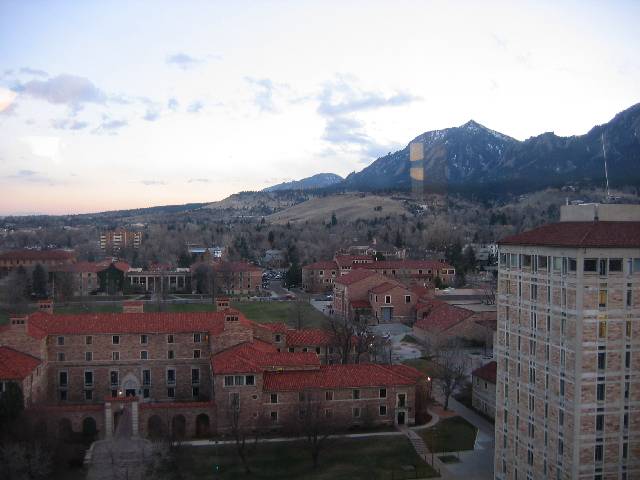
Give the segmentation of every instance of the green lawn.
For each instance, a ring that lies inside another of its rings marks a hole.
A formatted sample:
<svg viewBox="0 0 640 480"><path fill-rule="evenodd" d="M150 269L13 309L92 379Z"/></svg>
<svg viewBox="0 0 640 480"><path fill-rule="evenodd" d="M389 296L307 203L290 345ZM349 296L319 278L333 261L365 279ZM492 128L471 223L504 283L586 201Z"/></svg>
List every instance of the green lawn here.
<svg viewBox="0 0 640 480"><path fill-rule="evenodd" d="M321 313L308 303L301 303L290 301L283 302L275 301L269 302L232 302L231 307L239 310L248 318L260 323L286 322L290 326L296 326L297 312L298 305L301 310L303 328L318 328L328 325L328 319Z"/></svg>
<svg viewBox="0 0 640 480"><path fill-rule="evenodd" d="M363 479L372 480L403 479L402 466L414 465L423 478L435 477L436 473L418 457L408 440L404 437L388 437L370 439L335 439L320 453L319 468L314 472L310 452L303 448L304 442L260 443L256 450L248 459L253 474L246 474L234 446L214 447L187 447L181 452L179 461L180 471L185 480L208 478L231 479L279 479L340 480ZM222 466L219 476L213 476L215 464Z"/></svg>
<svg viewBox="0 0 640 480"><path fill-rule="evenodd" d="M405 364L411 366L422 372L428 376L432 377L436 377L437 368L434 362L431 361L424 358L419 358L417 359L409 359L402 362Z"/></svg>
<svg viewBox="0 0 640 480"><path fill-rule="evenodd" d="M216 311L216 305L209 303L192 303L170 304L159 305L156 303L149 302L144 304L144 312L152 312L161 311L178 313L199 312L209 312Z"/></svg>
<svg viewBox="0 0 640 480"><path fill-rule="evenodd" d="M462 417L457 416L444 419L431 428L418 431L431 451L438 452L453 452L469 450L473 450L474 447L477 429Z"/></svg>
<svg viewBox="0 0 640 480"><path fill-rule="evenodd" d="M120 303L108 303L104 304L92 303L86 303L88 304L83 304L62 306L54 305L54 313L65 314L78 314L90 312L93 313L118 313L122 312L122 307Z"/></svg>

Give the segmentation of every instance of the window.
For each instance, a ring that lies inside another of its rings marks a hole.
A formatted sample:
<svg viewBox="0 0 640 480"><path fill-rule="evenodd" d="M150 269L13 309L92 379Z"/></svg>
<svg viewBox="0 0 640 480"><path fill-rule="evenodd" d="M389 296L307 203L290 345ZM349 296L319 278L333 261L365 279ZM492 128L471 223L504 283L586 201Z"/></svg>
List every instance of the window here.
<svg viewBox="0 0 640 480"><path fill-rule="evenodd" d="M142 335L140 335L140 341L141 345L147 345L148 343L148 335L144 334Z"/></svg>
<svg viewBox="0 0 640 480"><path fill-rule="evenodd" d="M584 259L583 269L585 273L593 272L597 272L597 265L598 263L596 259Z"/></svg>
<svg viewBox="0 0 640 480"><path fill-rule="evenodd" d="M57 339L57 345L60 346L64 346L65 342L65 338L62 336L58 336Z"/></svg>
<svg viewBox="0 0 640 480"><path fill-rule="evenodd" d="M605 384L603 383L598 383L597 386L597 400L600 401L604 401L605 399Z"/></svg>
<svg viewBox="0 0 640 480"><path fill-rule="evenodd" d="M199 359L201 354L201 350L199 349L194 349L193 352L193 358L195 359Z"/></svg>
<svg viewBox="0 0 640 480"><path fill-rule="evenodd" d="M548 268L548 257L546 256L538 256L537 259L537 266L539 270L544 270L545 272Z"/></svg>
<svg viewBox="0 0 640 480"><path fill-rule="evenodd" d="M170 359L174 359L175 357L174 351L172 350L168 350L167 354L167 358Z"/></svg>
<svg viewBox="0 0 640 480"><path fill-rule="evenodd" d="M172 334L168 334L167 337L167 343L171 344L174 343L174 335Z"/></svg>
<svg viewBox="0 0 640 480"><path fill-rule="evenodd" d="M276 334L275 337L275 342L281 342L281 336L280 334Z"/></svg>
<svg viewBox="0 0 640 480"><path fill-rule="evenodd" d="M191 371L191 381L192 385L198 385L200 382L200 369L198 368L192 368Z"/></svg>
<svg viewBox="0 0 640 480"><path fill-rule="evenodd" d="M61 361L59 362L65 361L66 357L64 352L58 352L57 355L57 361Z"/></svg>
<svg viewBox="0 0 640 480"><path fill-rule="evenodd" d="M113 353L112 351L112 360L114 361L118 361L120 360L120 356L118 351L114 351Z"/></svg>
<svg viewBox="0 0 640 480"><path fill-rule="evenodd" d="M119 345L120 343L120 336L118 335L113 335L112 338L112 344L115 345Z"/></svg>
<svg viewBox="0 0 640 480"><path fill-rule="evenodd" d="M387 413L387 406L385 405L380 405L380 407L378 410L379 413L381 417L384 417Z"/></svg>
<svg viewBox="0 0 640 480"><path fill-rule="evenodd" d="M563 426L564 424L564 410L560 409L558 412L558 424L559 426Z"/></svg>
<svg viewBox="0 0 640 480"><path fill-rule="evenodd" d="M327 418L331 418L332 416L332 410L330 409L325 409L325 417Z"/></svg>
<svg viewBox="0 0 640 480"><path fill-rule="evenodd" d="M325 394L325 400L330 401L334 400L333 399L333 391L326 391Z"/></svg>
<svg viewBox="0 0 640 480"><path fill-rule="evenodd" d="M234 383L233 376L225 376L224 379L224 386L227 387L233 386L233 381Z"/></svg>
<svg viewBox="0 0 640 480"><path fill-rule="evenodd" d="M84 374L84 385L87 386L93 386L93 371L85 371Z"/></svg>
<svg viewBox="0 0 640 480"><path fill-rule="evenodd" d="M361 410L360 407L354 407L352 410L353 418L360 418L361 414Z"/></svg>
<svg viewBox="0 0 640 480"><path fill-rule="evenodd" d="M176 374L175 369L169 368L171 369L167 369L166 373L167 377L167 384L170 385L174 385L176 382Z"/></svg>
<svg viewBox="0 0 640 480"><path fill-rule="evenodd" d="M594 456L595 462L602 462L603 460L603 445L599 444L595 446Z"/></svg>
<svg viewBox="0 0 640 480"><path fill-rule="evenodd" d="M288 350L289 353L293 353L295 351L294 347L289 347Z"/></svg>
<svg viewBox="0 0 640 480"><path fill-rule="evenodd" d="M193 387L192 388L192 397L194 398L198 398L199 396L199 387L195 386Z"/></svg>
<svg viewBox="0 0 640 480"><path fill-rule="evenodd" d="M623 459L627 459L628 457L628 443L626 442L623 443L622 453L622 457Z"/></svg>
<svg viewBox="0 0 640 480"><path fill-rule="evenodd" d="M598 337L601 339L606 339L607 333L607 322L604 320L600 320L598 324Z"/></svg>
<svg viewBox="0 0 640 480"><path fill-rule="evenodd" d="M148 358L148 351L143 351L145 350L141 351L140 352L140 359L143 360L147 360Z"/></svg>
<svg viewBox="0 0 640 480"><path fill-rule="evenodd" d="M85 352L85 361L90 362L91 362L93 357L92 356L92 352Z"/></svg>
<svg viewBox="0 0 640 480"><path fill-rule="evenodd" d="M406 394L398 394L398 397L397 406L402 408L406 406Z"/></svg>
<svg viewBox="0 0 640 480"><path fill-rule="evenodd" d="M627 337L631 337L632 329L631 321L627 320L626 323L625 332Z"/></svg>
<svg viewBox="0 0 640 480"><path fill-rule="evenodd" d="M629 369L631 365L631 353L630 351L626 351L625 354L625 368Z"/></svg>
<svg viewBox="0 0 640 480"><path fill-rule="evenodd" d="M245 377L241 375L238 375L234 376L234 385L237 386L243 386L245 381Z"/></svg>
<svg viewBox="0 0 640 480"><path fill-rule="evenodd" d="M603 431L604 429L604 415L602 414L597 414L596 417L596 431Z"/></svg>
<svg viewBox="0 0 640 480"><path fill-rule="evenodd" d="M531 262L532 256L530 255L522 255L522 267L526 267L527 268L531 267Z"/></svg>
<svg viewBox="0 0 640 480"><path fill-rule="evenodd" d="M390 304L391 302L391 296L387 295L385 297L385 304Z"/></svg>
<svg viewBox="0 0 640 480"><path fill-rule="evenodd" d="M142 371L142 382L144 386L149 386L151 383L151 370L147 369L143 370Z"/></svg>
<svg viewBox="0 0 640 480"><path fill-rule="evenodd" d="M354 389L352 392L352 398L356 400L359 399L360 399L360 390L358 389Z"/></svg>
<svg viewBox="0 0 640 480"><path fill-rule="evenodd" d="M606 368L606 353L604 352L599 352L598 355L598 361L597 359L598 369L601 370L602 370Z"/></svg>
<svg viewBox="0 0 640 480"><path fill-rule="evenodd" d="M172 399L175 398L175 388L173 387L168 387L167 390L167 397Z"/></svg>
<svg viewBox="0 0 640 480"><path fill-rule="evenodd" d="M277 393L274 393L270 394L270 403L275 404L279 403L278 402L278 395Z"/></svg>
<svg viewBox="0 0 640 480"><path fill-rule="evenodd" d="M59 387L67 387L68 385L68 372L64 371L60 371L59 374L58 378L59 380Z"/></svg>
<svg viewBox="0 0 640 480"><path fill-rule="evenodd" d="M573 272L575 272L577 267L577 263L575 258L568 258L568 271Z"/></svg>
<svg viewBox="0 0 640 480"><path fill-rule="evenodd" d="M562 269L563 262L563 258L561 257L553 257L553 270L556 272L560 272Z"/></svg>
<svg viewBox="0 0 640 480"><path fill-rule="evenodd" d="M119 372L117 371L110 371L110 382L111 386L118 386L119 384Z"/></svg>
<svg viewBox="0 0 640 480"><path fill-rule="evenodd" d="M379 398L386 398L387 396L387 392L386 388L382 388L380 389L379 390Z"/></svg>
<svg viewBox="0 0 640 480"><path fill-rule="evenodd" d="M565 382L564 378L560 378L559 383L559 394L560 396L564 396L565 392Z"/></svg>
<svg viewBox="0 0 640 480"><path fill-rule="evenodd" d="M86 336L85 339L85 344L87 345L91 345L92 343L92 336Z"/></svg>
<svg viewBox="0 0 640 480"><path fill-rule="evenodd" d="M93 398L93 390L87 389L85 390L84 391L84 399L88 401L92 400Z"/></svg>
<svg viewBox="0 0 640 480"><path fill-rule="evenodd" d="M562 439L558 439L558 453L561 457L563 455L564 451L564 444Z"/></svg>
<svg viewBox="0 0 640 480"><path fill-rule="evenodd" d="M278 412L276 411L271 411L270 414L270 418L272 422L273 423L277 423L278 419Z"/></svg>
<svg viewBox="0 0 640 480"><path fill-rule="evenodd" d="M61 401L66 401L67 399L67 392L66 390L63 390L59 391L59 396Z"/></svg>
<svg viewBox="0 0 640 480"><path fill-rule="evenodd" d="M196 343L200 343L201 341L201 337L202 337L200 333L194 333L193 336L193 342Z"/></svg>
<svg viewBox="0 0 640 480"><path fill-rule="evenodd" d="M245 378L245 385L250 386L256 385L255 384L255 379L254 375L246 375Z"/></svg>
<svg viewBox="0 0 640 480"><path fill-rule="evenodd" d="M605 289L601 289L600 288L598 297L599 307L604 309L607 305L607 290Z"/></svg>
<svg viewBox="0 0 640 480"><path fill-rule="evenodd" d="M609 272L622 272L622 268L623 264L622 259L618 258L619 259L609 259Z"/></svg>
<svg viewBox="0 0 640 480"><path fill-rule="evenodd" d="M405 295L405 303L411 303L411 296L409 295Z"/></svg>
<svg viewBox="0 0 640 480"><path fill-rule="evenodd" d="M636 273L640 272L640 258L634 258L633 261L632 269L632 273Z"/></svg>

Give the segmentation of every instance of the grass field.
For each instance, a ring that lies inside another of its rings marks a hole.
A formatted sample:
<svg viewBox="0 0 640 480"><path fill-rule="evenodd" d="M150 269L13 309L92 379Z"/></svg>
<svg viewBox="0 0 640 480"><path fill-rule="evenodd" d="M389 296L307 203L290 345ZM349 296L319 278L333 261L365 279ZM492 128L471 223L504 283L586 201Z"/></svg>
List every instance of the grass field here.
<svg viewBox="0 0 640 480"><path fill-rule="evenodd" d="M297 318L297 308L301 308L302 324L302 328L318 328L328 325L328 319L321 313L308 303L286 302L232 302L231 306L239 310L248 318L260 323L264 323L285 322L292 327L296 326Z"/></svg>
<svg viewBox="0 0 640 480"><path fill-rule="evenodd" d="M416 359L412 359L404 360L403 363L410 366L415 368L427 375L427 376L434 377L436 376L437 368L435 364L431 361L424 358L420 358Z"/></svg>
<svg viewBox="0 0 640 480"><path fill-rule="evenodd" d="M434 427L422 430L419 432L430 450L437 452L455 452L469 450L473 450L475 442L477 430L475 427L462 417L457 416L444 419L437 423Z"/></svg>
<svg viewBox="0 0 640 480"><path fill-rule="evenodd" d="M210 303L195 303L169 304L159 305L156 303L145 303L144 308L144 312L154 312L161 311L178 313L199 312L211 312L216 311L216 306Z"/></svg>
<svg viewBox="0 0 640 480"><path fill-rule="evenodd" d="M122 312L122 307L121 303L110 303L106 304L90 303L85 304L62 306L54 305L54 313L63 314L76 314L92 312L93 313L118 313Z"/></svg>
<svg viewBox="0 0 640 480"><path fill-rule="evenodd" d="M314 472L310 453L304 447L304 442L291 442L260 444L249 458L249 464L253 473L247 475L236 452L235 446L213 447L193 447L185 448L180 457L180 471L185 480L207 478L211 478L216 464L221 466L220 474L216 478L223 480L240 478L245 479L270 479L349 480L353 479L386 480L405 478L402 471L403 466L413 465L421 475L419 478L430 478L436 476L435 472L421 460L405 437L389 437L370 439L342 439L332 440L325 450L321 451L318 469ZM415 478L413 472L411 478Z"/></svg>

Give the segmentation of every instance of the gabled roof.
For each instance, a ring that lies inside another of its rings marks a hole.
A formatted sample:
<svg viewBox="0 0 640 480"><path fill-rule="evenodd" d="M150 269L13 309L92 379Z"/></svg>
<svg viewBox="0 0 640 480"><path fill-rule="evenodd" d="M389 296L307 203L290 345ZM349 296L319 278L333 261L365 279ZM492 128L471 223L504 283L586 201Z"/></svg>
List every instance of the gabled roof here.
<svg viewBox="0 0 640 480"><path fill-rule="evenodd" d="M415 326L424 330L439 332L446 330L458 324L473 315L473 311L451 305L438 300L430 300L432 301L422 302L418 305L418 314L422 310L428 310L427 318L420 318L415 324Z"/></svg>
<svg viewBox="0 0 640 480"><path fill-rule="evenodd" d="M640 222L593 221L595 222L562 222L546 225L518 234L506 237L497 243L500 245L520 245L543 246L572 247L592 247L633 248L640 247Z"/></svg>
<svg viewBox="0 0 640 480"><path fill-rule="evenodd" d="M377 273L371 270L365 269L356 269L351 272L336 279L334 283L345 285L350 285L356 283L365 279L373 275L377 275Z"/></svg>
<svg viewBox="0 0 640 480"><path fill-rule="evenodd" d="M478 377L491 383L496 384L497 372L497 365L496 361L492 361L477 369L472 372L472 376Z"/></svg>
<svg viewBox="0 0 640 480"><path fill-rule="evenodd" d="M415 385L418 380L425 377L421 373L411 367L396 365L362 364L340 364L336 365L323 365L317 370L307 371L265 372L263 379L263 391L302 391L308 389L329 389L375 387L406 386Z"/></svg>
<svg viewBox="0 0 640 480"><path fill-rule="evenodd" d="M0 348L0 380L22 380L28 376L41 362L39 359L28 354L20 352L9 347L4 346Z"/></svg>
<svg viewBox="0 0 640 480"><path fill-rule="evenodd" d="M331 343L333 339L333 334L328 331L320 329L304 329L300 330L293 330L286 333L286 344L293 347L298 346L304 347L304 346L327 345Z"/></svg>
<svg viewBox="0 0 640 480"><path fill-rule="evenodd" d="M320 261L303 266L302 269L311 270L337 270L338 268L337 263L331 260L326 261Z"/></svg>
<svg viewBox="0 0 640 480"><path fill-rule="evenodd" d="M401 288L405 290L407 290L405 286L397 282L385 282L371 289L370 291L375 294L381 294L389 291L395 288Z"/></svg>
<svg viewBox="0 0 640 480"><path fill-rule="evenodd" d="M335 261L339 267L353 266L355 261L363 261L372 262L373 260L372 256L366 255L335 255Z"/></svg>
<svg viewBox="0 0 640 480"><path fill-rule="evenodd" d="M269 349L264 345L258 347L252 343L243 343L213 355L211 361L214 374L249 373L259 373L267 370L284 369L301 369L318 368L320 363L317 355L313 352L278 352L276 348Z"/></svg>
<svg viewBox="0 0 640 480"><path fill-rule="evenodd" d="M371 308L371 305L369 301L364 299L358 299L350 302L350 307L356 309L360 309Z"/></svg>
<svg viewBox="0 0 640 480"><path fill-rule="evenodd" d="M175 333L208 332L212 334L220 334L224 331L225 314L232 313L238 315L241 324L249 328L253 327L253 322L245 318L241 313L230 310L222 312L198 312L182 313L162 312L128 313L94 313L72 314L51 314L39 312L29 315L27 325L28 333L37 338L41 338L47 335L100 334L155 333Z"/></svg>
<svg viewBox="0 0 640 480"><path fill-rule="evenodd" d="M271 331L275 333L285 333L291 330L293 330L292 329L282 322L272 322L274 323L270 323L256 324L261 327Z"/></svg>

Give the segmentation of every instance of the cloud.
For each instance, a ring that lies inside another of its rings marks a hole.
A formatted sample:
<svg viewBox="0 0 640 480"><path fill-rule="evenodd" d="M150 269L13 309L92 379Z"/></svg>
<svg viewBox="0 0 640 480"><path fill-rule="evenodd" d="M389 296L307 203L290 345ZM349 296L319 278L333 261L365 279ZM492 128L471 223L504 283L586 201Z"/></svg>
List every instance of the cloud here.
<svg viewBox="0 0 640 480"><path fill-rule="evenodd" d="M79 109L86 103L104 104L108 100L108 96L90 81L86 78L67 74L62 74L46 80L32 80L18 85L17 90L19 93L43 100L55 104L64 104L70 106L74 109Z"/></svg>
<svg viewBox="0 0 640 480"><path fill-rule="evenodd" d="M160 118L160 113L157 109L150 108L149 110L148 108L143 118L145 120L153 122Z"/></svg>
<svg viewBox="0 0 640 480"><path fill-rule="evenodd" d="M39 136L26 136L19 139L27 144L32 154L41 157L53 159L58 155L61 145L61 138L53 136Z"/></svg>
<svg viewBox="0 0 640 480"><path fill-rule="evenodd" d="M147 186L155 186L166 185L166 182L157 180L142 180L138 183L140 183Z"/></svg>
<svg viewBox="0 0 640 480"><path fill-rule="evenodd" d="M177 111L177 110L179 107L179 103L177 99L172 97L172 98L169 99L167 103L167 108L173 111Z"/></svg>
<svg viewBox="0 0 640 480"><path fill-rule="evenodd" d="M39 172L27 169L22 169L11 175L7 175L1 178L9 179L14 182L45 183L50 185L54 185L60 182L39 173Z"/></svg>
<svg viewBox="0 0 640 480"><path fill-rule="evenodd" d="M268 78L257 79L250 77L245 77L245 81L246 81L255 88L254 102L262 112L275 112L276 110L273 101L273 95L275 87L274 83Z"/></svg>
<svg viewBox="0 0 640 480"><path fill-rule="evenodd" d="M97 134L108 134L113 135L117 134L118 130L128 125L128 122L125 120L113 119L107 116L108 115L103 115L101 124L91 132Z"/></svg>
<svg viewBox="0 0 640 480"><path fill-rule="evenodd" d="M43 70L30 68L31 67L23 67L20 69L20 73L23 74L41 77L45 78L49 77L49 74Z"/></svg>
<svg viewBox="0 0 640 480"><path fill-rule="evenodd" d="M170 65L176 66L184 70L192 68L201 62L201 60L195 58L185 53L180 52L167 56L166 63Z"/></svg>
<svg viewBox="0 0 640 480"><path fill-rule="evenodd" d="M390 96L386 96L376 92L361 91L353 87L343 80L339 81L327 84L325 86L318 98L320 102L318 108L318 113L324 116L331 116L349 114L365 110L369 110L387 107L405 105L421 99L406 92L398 92Z"/></svg>
<svg viewBox="0 0 640 480"><path fill-rule="evenodd" d="M210 183L211 181L210 179L204 178L193 178L188 180L188 183Z"/></svg>
<svg viewBox="0 0 640 480"><path fill-rule="evenodd" d="M192 113L198 113L204 107L204 103L202 101L198 100L190 104L187 109L187 112Z"/></svg>
<svg viewBox="0 0 640 480"><path fill-rule="evenodd" d="M31 177L38 174L37 173L37 172L32 170L24 169L23 170L19 170L15 176L18 177Z"/></svg>
<svg viewBox="0 0 640 480"><path fill-rule="evenodd" d="M14 101L17 95L14 91L1 87L0 88L0 112L10 113L14 110L15 106Z"/></svg>
<svg viewBox="0 0 640 480"><path fill-rule="evenodd" d="M85 128L89 126L88 122L69 119L55 119L51 121L51 126L56 129L69 130L80 130Z"/></svg>

